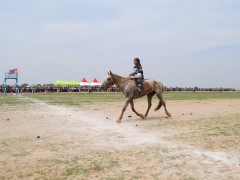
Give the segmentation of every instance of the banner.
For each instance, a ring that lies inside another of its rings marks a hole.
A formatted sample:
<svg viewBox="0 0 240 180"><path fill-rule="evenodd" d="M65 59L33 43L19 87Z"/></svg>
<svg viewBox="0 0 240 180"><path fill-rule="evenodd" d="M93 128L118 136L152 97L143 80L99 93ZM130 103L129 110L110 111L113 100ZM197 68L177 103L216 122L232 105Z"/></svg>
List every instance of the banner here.
<svg viewBox="0 0 240 180"><path fill-rule="evenodd" d="M16 69L9 70L8 74L18 74L18 68L14 68Z"/></svg>

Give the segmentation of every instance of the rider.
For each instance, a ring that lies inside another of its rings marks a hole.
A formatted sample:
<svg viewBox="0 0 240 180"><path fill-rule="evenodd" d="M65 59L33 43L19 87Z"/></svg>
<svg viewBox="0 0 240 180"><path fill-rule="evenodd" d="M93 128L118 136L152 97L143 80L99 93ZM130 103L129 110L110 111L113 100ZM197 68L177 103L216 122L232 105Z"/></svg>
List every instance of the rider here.
<svg viewBox="0 0 240 180"><path fill-rule="evenodd" d="M135 64L134 68L134 72L130 74L131 78L133 78L137 79L137 81L138 91L140 92L142 88L142 82L144 78L142 66L139 59L137 58L135 58L134 61L134 66Z"/></svg>

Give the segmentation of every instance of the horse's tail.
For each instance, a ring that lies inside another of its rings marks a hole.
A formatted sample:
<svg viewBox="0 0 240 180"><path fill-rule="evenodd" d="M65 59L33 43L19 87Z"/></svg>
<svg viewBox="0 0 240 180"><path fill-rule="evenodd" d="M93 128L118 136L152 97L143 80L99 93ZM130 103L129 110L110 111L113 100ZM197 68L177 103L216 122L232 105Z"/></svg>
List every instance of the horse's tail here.
<svg viewBox="0 0 240 180"><path fill-rule="evenodd" d="M164 91L164 87L163 83L162 83L158 81L157 83L159 84L162 94Z"/></svg>
<svg viewBox="0 0 240 180"><path fill-rule="evenodd" d="M155 109L155 111L161 110L160 109L164 103L163 99L162 94L164 91L164 86L161 82L157 82L159 86L161 91L160 90L160 94L157 94L157 95L160 100L158 105Z"/></svg>

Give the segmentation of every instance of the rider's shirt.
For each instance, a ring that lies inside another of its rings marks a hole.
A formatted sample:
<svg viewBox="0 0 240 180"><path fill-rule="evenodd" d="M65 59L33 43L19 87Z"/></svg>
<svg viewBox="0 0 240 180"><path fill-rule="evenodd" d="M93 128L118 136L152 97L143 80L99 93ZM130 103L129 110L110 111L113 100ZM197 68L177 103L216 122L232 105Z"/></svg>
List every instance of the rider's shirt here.
<svg viewBox="0 0 240 180"><path fill-rule="evenodd" d="M135 66L134 67L134 73L133 74L135 75L139 73L143 75L143 71L142 66L143 65L139 64Z"/></svg>

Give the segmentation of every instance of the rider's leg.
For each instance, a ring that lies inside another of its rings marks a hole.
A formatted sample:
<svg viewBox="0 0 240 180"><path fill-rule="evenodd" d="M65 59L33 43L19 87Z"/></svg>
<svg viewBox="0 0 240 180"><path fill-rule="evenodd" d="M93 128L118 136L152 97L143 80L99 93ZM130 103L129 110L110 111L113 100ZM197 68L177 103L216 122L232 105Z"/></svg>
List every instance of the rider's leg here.
<svg viewBox="0 0 240 180"><path fill-rule="evenodd" d="M137 81L138 90L140 91L142 88L142 78L138 78Z"/></svg>

